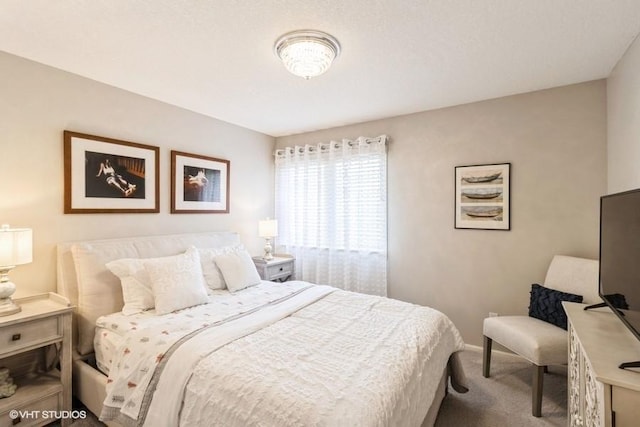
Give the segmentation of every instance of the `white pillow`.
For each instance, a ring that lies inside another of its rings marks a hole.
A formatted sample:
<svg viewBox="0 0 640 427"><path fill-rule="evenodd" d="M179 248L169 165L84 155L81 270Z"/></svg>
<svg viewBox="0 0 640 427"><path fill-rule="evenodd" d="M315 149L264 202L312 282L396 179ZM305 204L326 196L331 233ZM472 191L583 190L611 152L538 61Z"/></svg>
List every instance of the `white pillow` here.
<svg viewBox="0 0 640 427"><path fill-rule="evenodd" d="M83 243L71 245L71 251L76 275L78 291L76 309L78 316L74 316L77 324L78 338L77 349L80 354L85 355L93 352L93 341L95 333L95 323L99 316L116 312L123 307L123 299L118 278L109 272L105 266L107 262L117 259L135 256L136 251L132 244L123 244L106 247L93 244Z"/></svg>
<svg viewBox="0 0 640 427"><path fill-rule="evenodd" d="M195 248L191 246L184 254L168 257L144 260L144 267L150 277L154 298L156 314L166 314L174 311L209 302L198 252Z"/></svg>
<svg viewBox="0 0 640 427"><path fill-rule="evenodd" d="M214 260L216 256L244 250L243 245L237 245L233 246L228 246L216 248L198 248L203 273L205 281L208 287L213 290L224 289L226 288L226 283L222 274L222 273L216 264Z"/></svg>
<svg viewBox="0 0 640 427"><path fill-rule="evenodd" d="M151 287L151 281L144 267L144 263L145 259L129 258L109 262L105 265L110 271L120 278L124 303L122 310L123 315L130 315L154 308L154 298Z"/></svg>
<svg viewBox="0 0 640 427"><path fill-rule="evenodd" d="M246 250L234 252L220 255L214 257L214 261L221 271L229 291L234 292L260 283L261 279L251 258Z"/></svg>

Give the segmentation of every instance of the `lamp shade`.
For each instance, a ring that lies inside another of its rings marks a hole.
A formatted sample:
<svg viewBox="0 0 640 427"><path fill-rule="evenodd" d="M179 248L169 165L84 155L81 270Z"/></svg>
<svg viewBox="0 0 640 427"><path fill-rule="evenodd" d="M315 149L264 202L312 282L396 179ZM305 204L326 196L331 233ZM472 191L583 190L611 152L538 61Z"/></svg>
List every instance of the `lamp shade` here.
<svg viewBox="0 0 640 427"><path fill-rule="evenodd" d="M10 228L9 225L3 225L0 229L0 267L15 266L32 262L32 230L24 228Z"/></svg>
<svg viewBox="0 0 640 427"><path fill-rule="evenodd" d="M268 219L259 221L259 236L265 238L270 238L278 236L278 224L277 220L273 219Z"/></svg>

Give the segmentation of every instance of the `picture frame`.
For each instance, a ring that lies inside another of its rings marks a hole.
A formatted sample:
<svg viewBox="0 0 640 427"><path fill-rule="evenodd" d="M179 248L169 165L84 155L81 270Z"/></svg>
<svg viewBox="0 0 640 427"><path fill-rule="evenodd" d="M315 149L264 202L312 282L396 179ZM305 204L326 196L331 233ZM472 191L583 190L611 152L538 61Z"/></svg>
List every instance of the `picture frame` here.
<svg viewBox="0 0 640 427"><path fill-rule="evenodd" d="M159 194L159 147L65 130L63 134L64 154L64 214L83 213L158 213L160 205Z"/></svg>
<svg viewBox="0 0 640 427"><path fill-rule="evenodd" d="M171 155L171 213L177 214L182 213L229 213L230 189L230 161L203 155L188 153L172 150Z"/></svg>
<svg viewBox="0 0 640 427"><path fill-rule="evenodd" d="M510 183L511 163L498 163L496 164L468 165L455 167L455 217L454 228L461 229L504 230L510 230L511 225L510 198Z"/></svg>

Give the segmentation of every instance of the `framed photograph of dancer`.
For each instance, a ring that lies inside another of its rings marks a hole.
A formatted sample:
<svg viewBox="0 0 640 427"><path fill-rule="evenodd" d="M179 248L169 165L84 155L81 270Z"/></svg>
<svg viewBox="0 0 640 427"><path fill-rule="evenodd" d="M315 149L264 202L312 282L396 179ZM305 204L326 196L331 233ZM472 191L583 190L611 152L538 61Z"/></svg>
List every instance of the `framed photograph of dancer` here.
<svg viewBox="0 0 640 427"><path fill-rule="evenodd" d="M455 229L510 230L510 177L511 163L506 163L462 166L455 166Z"/></svg>
<svg viewBox="0 0 640 427"><path fill-rule="evenodd" d="M64 130L64 213L159 213L159 147L68 131Z"/></svg>
<svg viewBox="0 0 640 427"><path fill-rule="evenodd" d="M171 213L229 213L229 195L230 161L206 156L176 151L171 151Z"/></svg>

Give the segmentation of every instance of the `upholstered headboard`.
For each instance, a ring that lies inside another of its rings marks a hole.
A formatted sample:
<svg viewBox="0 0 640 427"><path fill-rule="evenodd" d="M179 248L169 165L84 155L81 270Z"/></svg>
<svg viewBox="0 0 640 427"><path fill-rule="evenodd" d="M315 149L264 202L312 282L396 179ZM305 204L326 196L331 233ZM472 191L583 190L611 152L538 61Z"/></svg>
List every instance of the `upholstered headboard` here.
<svg viewBox="0 0 640 427"><path fill-rule="evenodd" d="M122 293L119 279L106 268L105 264L110 261L123 258L147 258L174 255L184 252L190 246L201 248L215 248L240 244L238 233L228 232L197 233L139 237L61 243L57 247L57 292L67 297L75 307L74 326L74 335L76 348L81 355L92 353L96 319L100 316L120 311L123 305Z"/></svg>

